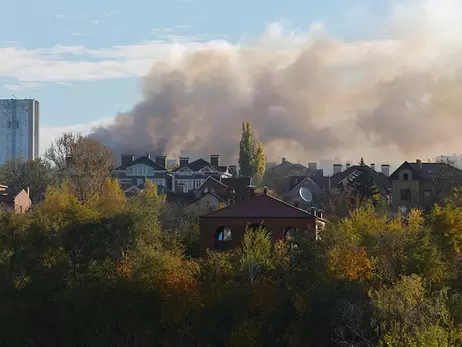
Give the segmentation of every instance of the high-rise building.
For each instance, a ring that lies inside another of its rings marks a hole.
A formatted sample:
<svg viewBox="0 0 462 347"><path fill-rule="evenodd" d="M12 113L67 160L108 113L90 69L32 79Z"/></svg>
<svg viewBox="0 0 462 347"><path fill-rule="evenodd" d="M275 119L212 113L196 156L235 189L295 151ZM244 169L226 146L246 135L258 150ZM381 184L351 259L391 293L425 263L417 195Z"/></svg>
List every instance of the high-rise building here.
<svg viewBox="0 0 462 347"><path fill-rule="evenodd" d="M20 158L27 160L33 160L39 156L39 101L32 99L0 99L0 165L10 160Z"/></svg>

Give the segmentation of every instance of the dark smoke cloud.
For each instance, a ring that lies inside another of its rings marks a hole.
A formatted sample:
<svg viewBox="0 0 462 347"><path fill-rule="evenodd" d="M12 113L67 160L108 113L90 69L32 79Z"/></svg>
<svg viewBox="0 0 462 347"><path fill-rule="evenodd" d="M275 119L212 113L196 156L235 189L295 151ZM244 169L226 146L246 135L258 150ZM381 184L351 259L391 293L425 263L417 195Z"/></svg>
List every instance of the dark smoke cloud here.
<svg viewBox="0 0 462 347"><path fill-rule="evenodd" d="M125 152L164 154L173 157L184 155L207 158L211 154L220 154L225 162L235 161L237 157L242 120L250 121L259 140L263 141L268 159L279 160L282 156L306 161L335 156L356 159L363 156L379 162L432 157L442 153L452 153L459 150L462 125L460 114L462 107L462 43L455 33L461 33L461 22L449 16L460 9L458 2L446 0L446 12L437 11L439 2L431 1L410 1L408 5L395 8L390 27L393 38L386 40L345 42L331 38L319 31L313 31L301 36L284 35L279 24L272 25L259 42L253 45L239 46L210 44L202 50L188 53L177 61L156 62L149 73L143 80L143 99L128 112L119 114L112 125L96 129L91 135L113 148L116 153Z"/></svg>

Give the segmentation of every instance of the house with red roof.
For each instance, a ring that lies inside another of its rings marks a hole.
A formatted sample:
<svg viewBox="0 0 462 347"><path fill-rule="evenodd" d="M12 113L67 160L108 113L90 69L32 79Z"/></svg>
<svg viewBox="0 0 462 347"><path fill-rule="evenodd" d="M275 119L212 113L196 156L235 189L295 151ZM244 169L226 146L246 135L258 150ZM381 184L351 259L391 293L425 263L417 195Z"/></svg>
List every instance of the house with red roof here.
<svg viewBox="0 0 462 347"><path fill-rule="evenodd" d="M255 192L255 187L249 185L247 198L229 206L201 216L200 219L200 232L201 252L204 254L207 249L214 250L231 250L239 247L247 226L251 228L257 228L261 225L268 230L271 234L273 241L284 239L288 236L288 233L311 233L315 240L318 227L324 225L325 221L321 211L312 210L308 211L287 203L268 194L267 189L264 189L262 193Z"/></svg>

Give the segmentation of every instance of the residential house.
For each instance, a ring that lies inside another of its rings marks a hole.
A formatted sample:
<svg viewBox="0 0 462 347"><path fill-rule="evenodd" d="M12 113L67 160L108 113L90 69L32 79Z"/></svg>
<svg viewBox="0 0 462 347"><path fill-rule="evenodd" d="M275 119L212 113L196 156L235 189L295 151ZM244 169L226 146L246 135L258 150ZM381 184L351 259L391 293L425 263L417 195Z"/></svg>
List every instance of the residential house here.
<svg viewBox="0 0 462 347"><path fill-rule="evenodd" d="M221 207L225 207L228 206L229 202L213 192L210 191L203 194L199 197L193 202L189 204L186 208L189 210L195 210L198 214L202 215L216 210Z"/></svg>
<svg viewBox="0 0 462 347"><path fill-rule="evenodd" d="M320 208L321 207L323 195L324 191L308 176L293 176L289 178L289 191L284 197L284 201L293 204L296 202L303 208L314 207ZM312 195L312 201L308 202L301 198L301 190L309 190Z"/></svg>
<svg viewBox="0 0 462 347"><path fill-rule="evenodd" d="M230 250L240 246L247 226L251 228L257 228L261 225L269 231L274 241L283 239L290 235L295 235L299 232L305 232L312 233L314 239L315 239L318 227L326 224L321 213L317 214L299 208L267 194L267 189L260 193L256 193L254 186L249 186L247 198L234 204L207 214L200 216L200 235L201 251L204 255L207 249L216 250Z"/></svg>
<svg viewBox="0 0 462 347"><path fill-rule="evenodd" d="M122 161L121 165L113 170L113 174L123 189L126 190L134 186L138 186L144 183L145 179L150 179L155 185L168 187L168 171L166 167L167 163L167 156L156 156L155 161L151 159L149 152L144 156L140 157L135 160L135 156L132 154L122 154Z"/></svg>
<svg viewBox="0 0 462 347"><path fill-rule="evenodd" d="M17 190L12 189L5 185L0 185L0 205L6 212L10 212L25 213L30 209L31 205L31 201L29 196L28 189L27 191L23 189Z"/></svg>
<svg viewBox="0 0 462 347"><path fill-rule="evenodd" d="M143 182L138 185L134 185L129 187L124 190L125 195L128 197L133 197L143 192L144 186L144 182ZM160 195L164 194L168 196L168 195L173 193L170 189L162 185L157 185L157 189L158 195Z"/></svg>
<svg viewBox="0 0 462 347"><path fill-rule="evenodd" d="M334 174L330 178L329 189L331 193L337 192L343 188L354 183L359 177L361 173L361 169L359 165L353 165L347 164L345 170L342 171L342 164L334 164ZM383 164L381 168L381 172L376 171L374 163L369 166L364 164L364 169L374 178L375 184L383 197L388 199L391 195L392 190L392 186L389 176L388 178L389 168L389 164Z"/></svg>
<svg viewBox="0 0 462 347"><path fill-rule="evenodd" d="M415 162L405 162L394 171L390 177L392 184L392 209L395 214L400 210L404 212L413 207L422 207L428 202L432 202L442 197L454 187L458 185L462 185L462 170L443 162L422 162L420 159Z"/></svg>
<svg viewBox="0 0 462 347"><path fill-rule="evenodd" d="M211 192L216 194L229 203L233 201L238 201L243 199L247 194L247 188L251 183L251 177L222 178L219 180L211 176L209 176L199 188L195 190L196 196L197 198L206 193Z"/></svg>
<svg viewBox="0 0 462 347"><path fill-rule="evenodd" d="M205 182L208 177L212 177L219 181L223 178L229 178L233 177L233 170L235 167L230 168L229 166L221 166L219 162L219 155L211 155L210 163L203 159L199 159L189 163L189 157L181 157L179 167L171 172L172 178L172 189L175 193L182 192L190 192L196 190Z"/></svg>

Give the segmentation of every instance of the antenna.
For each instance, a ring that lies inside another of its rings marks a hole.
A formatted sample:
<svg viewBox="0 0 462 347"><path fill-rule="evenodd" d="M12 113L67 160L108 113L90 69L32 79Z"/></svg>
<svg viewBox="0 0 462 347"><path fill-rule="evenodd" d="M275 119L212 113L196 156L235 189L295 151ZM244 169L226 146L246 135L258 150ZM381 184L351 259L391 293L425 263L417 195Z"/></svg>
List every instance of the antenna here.
<svg viewBox="0 0 462 347"><path fill-rule="evenodd" d="M313 197L312 194L308 188L303 187L299 189L299 194L302 200L304 200L306 202L311 202Z"/></svg>
<svg viewBox="0 0 462 347"><path fill-rule="evenodd" d="M17 98L13 93L12 96L14 99L18 99Z"/></svg>

